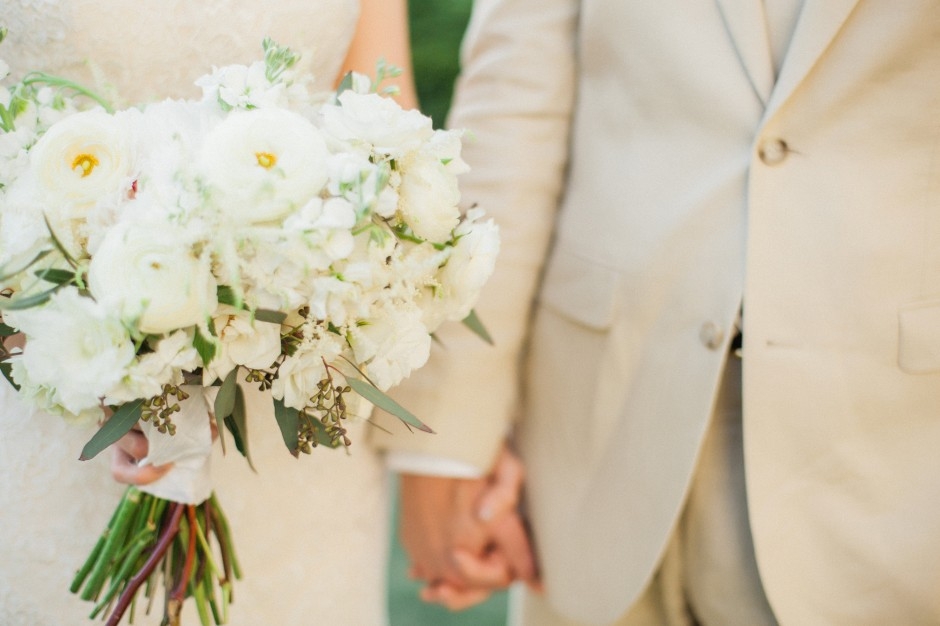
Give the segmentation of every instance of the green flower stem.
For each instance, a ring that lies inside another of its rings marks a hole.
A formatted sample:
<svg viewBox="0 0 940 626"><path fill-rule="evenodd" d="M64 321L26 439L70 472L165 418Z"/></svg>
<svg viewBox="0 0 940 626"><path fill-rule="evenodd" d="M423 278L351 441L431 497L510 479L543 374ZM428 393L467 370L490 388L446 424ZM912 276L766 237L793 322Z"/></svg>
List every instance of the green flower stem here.
<svg viewBox="0 0 940 626"><path fill-rule="evenodd" d="M96 93L84 86L73 81L41 72L31 72L24 77L22 81L22 85L43 84L50 86L66 88L71 90L78 94L83 95L93 100L103 107L109 114L113 114L114 110L108 101Z"/></svg>
<svg viewBox="0 0 940 626"><path fill-rule="evenodd" d="M119 505L112 514L111 518L105 528L88 557L73 579L70 588L70 593L77 593L85 579L88 575L97 561L109 536L111 528L120 512L127 493L125 492Z"/></svg>
<svg viewBox="0 0 940 626"><path fill-rule="evenodd" d="M193 581L192 588L192 592L201 624L203 626L209 626L209 614L207 604L207 598L205 581ZM211 577L208 588L211 589Z"/></svg>
<svg viewBox="0 0 940 626"><path fill-rule="evenodd" d="M115 555L120 549L127 534L127 530L140 502L140 492L135 488L131 487L126 491L118 508L114 521L105 532L108 536L91 572L89 579L80 597L84 600L89 601L93 600L98 596L106 578L109 567Z"/></svg>
<svg viewBox="0 0 940 626"><path fill-rule="evenodd" d="M127 609L139 588L149 577L169 549L178 533L182 515L186 506L178 503L170 503L170 519L165 529L161 531L159 540L141 569L132 577L123 591L114 610L110 615L105 626L117 626L124 613Z"/></svg>
<svg viewBox="0 0 940 626"><path fill-rule="evenodd" d="M229 565L226 568L226 580L231 582L233 573L235 579L241 579L242 574L235 550L230 528L226 517L222 509L219 505L214 492L210 497L209 501L212 506L212 516L214 523L218 524L219 529L216 534L221 548L221 552L223 556L223 562L228 561Z"/></svg>
<svg viewBox="0 0 940 626"><path fill-rule="evenodd" d="M149 546L153 540L154 532L146 529L140 532L130 546L125 557L120 561L120 566L116 573L111 578L111 584L107 591L95 607L89 617L93 619L105 608L109 605L132 573L134 567L138 565L139 559L145 548Z"/></svg>

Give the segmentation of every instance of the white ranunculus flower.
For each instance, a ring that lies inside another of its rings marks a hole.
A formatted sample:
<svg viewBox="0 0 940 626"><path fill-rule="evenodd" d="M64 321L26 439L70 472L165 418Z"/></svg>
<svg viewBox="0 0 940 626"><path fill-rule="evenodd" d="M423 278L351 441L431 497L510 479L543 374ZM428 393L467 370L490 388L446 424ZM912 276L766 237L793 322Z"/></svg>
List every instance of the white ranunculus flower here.
<svg viewBox="0 0 940 626"><path fill-rule="evenodd" d="M419 148L421 144L433 135L432 120L416 110L405 110L393 99L373 94L361 94L348 90L338 96L338 105L326 105L323 110L324 130L339 140L353 144L365 143L371 145L375 152L394 158L399 158Z"/></svg>
<svg viewBox="0 0 940 626"><path fill-rule="evenodd" d="M30 152L31 162L45 205L54 211L62 213L64 218L82 218L90 207L101 201L117 197L125 197L131 189L135 173L135 157L131 150L132 142L127 127L122 120L98 108L69 116L56 123L43 135Z"/></svg>
<svg viewBox="0 0 940 626"><path fill-rule="evenodd" d="M181 226L167 222L129 221L119 224L108 232L89 264L89 287L93 295L104 304L118 308L123 319L130 321L136 320L142 333L161 334L202 323L217 307L216 282L210 271L208 256L197 254L186 230Z"/></svg>
<svg viewBox="0 0 940 626"><path fill-rule="evenodd" d="M232 114L210 132L206 138L200 165L212 197L225 217L239 223L256 223L277 220L303 205L320 192L327 180L327 148L319 130L302 116L283 109L258 109Z"/></svg>
<svg viewBox="0 0 940 626"><path fill-rule="evenodd" d="M403 164L401 184L398 189L399 199L398 207L405 221L419 237L435 243L444 242L450 239L452 230L459 224L460 214L458 204L460 197L456 177L448 171L440 160L426 155L418 155Z"/></svg>
<svg viewBox="0 0 940 626"><path fill-rule="evenodd" d="M365 364L368 375L378 388L384 391L399 383L416 369L424 365L429 357L431 344L431 337L421 320L420 310L399 310L393 309L384 311L384 315L377 316L363 325L350 330L350 342L357 362Z"/></svg>
<svg viewBox="0 0 940 626"><path fill-rule="evenodd" d="M214 326L220 345L220 351L207 367L207 375L204 380L224 379L227 374L238 365L254 369L266 369L271 367L281 352L281 344L280 325L251 319L250 313L228 306L221 306L214 317Z"/></svg>
<svg viewBox="0 0 940 626"><path fill-rule="evenodd" d="M55 294L46 305L16 313L10 321L26 335L27 344L16 370L19 382L31 387L44 389L50 400L73 415L80 415L98 406L102 397L106 396L125 375L135 355L134 345L120 319L109 311L106 306L80 295L76 288L66 287Z"/></svg>

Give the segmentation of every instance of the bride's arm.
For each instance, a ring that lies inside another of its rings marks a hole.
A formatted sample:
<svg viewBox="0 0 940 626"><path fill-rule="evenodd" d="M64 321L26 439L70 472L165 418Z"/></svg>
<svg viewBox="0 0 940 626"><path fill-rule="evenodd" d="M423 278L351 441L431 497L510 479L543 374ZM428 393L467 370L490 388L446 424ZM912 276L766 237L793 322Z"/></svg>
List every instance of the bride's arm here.
<svg viewBox="0 0 940 626"><path fill-rule="evenodd" d="M353 39L338 80L349 71L356 71L370 76L374 76L377 61L381 58L388 63L403 70L401 76L387 81L399 87L401 93L395 98L404 108L417 108L417 97L414 84L408 26L407 0L361 0L360 16Z"/></svg>

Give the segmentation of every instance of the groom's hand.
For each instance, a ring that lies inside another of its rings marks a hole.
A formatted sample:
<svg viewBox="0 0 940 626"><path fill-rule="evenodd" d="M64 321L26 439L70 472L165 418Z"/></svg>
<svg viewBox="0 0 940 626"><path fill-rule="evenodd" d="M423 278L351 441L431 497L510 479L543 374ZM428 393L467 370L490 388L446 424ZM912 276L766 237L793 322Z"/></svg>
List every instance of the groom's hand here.
<svg viewBox="0 0 940 626"><path fill-rule="evenodd" d="M421 595L425 601L439 603L453 610L463 609L483 601L495 590L503 588L517 578L536 585L534 558L524 524L517 510L523 477L522 463L507 450L503 450L490 476L474 480L409 475L403 475L401 485L401 540L412 561L412 576L428 582Z"/></svg>

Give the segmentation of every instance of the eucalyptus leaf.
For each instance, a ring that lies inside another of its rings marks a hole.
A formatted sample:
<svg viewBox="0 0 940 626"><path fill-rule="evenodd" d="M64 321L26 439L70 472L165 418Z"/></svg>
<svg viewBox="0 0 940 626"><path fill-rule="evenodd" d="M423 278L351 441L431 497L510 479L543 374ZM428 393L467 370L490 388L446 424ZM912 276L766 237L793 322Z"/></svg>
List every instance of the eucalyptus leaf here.
<svg viewBox="0 0 940 626"><path fill-rule="evenodd" d="M276 324L282 324L287 317L286 313L278 311L265 309L257 309L254 314L255 318L260 321Z"/></svg>
<svg viewBox="0 0 940 626"><path fill-rule="evenodd" d="M396 402L386 394L367 382L347 376L346 380L348 385L358 394L376 406L397 417L407 424L424 432L431 433L435 432L410 412Z"/></svg>
<svg viewBox="0 0 940 626"><path fill-rule="evenodd" d="M281 432L283 440L288 450L294 457L298 457L298 442L299 414L297 410L293 408L285 406L283 400L275 399L273 401L275 417Z"/></svg>
<svg viewBox="0 0 940 626"><path fill-rule="evenodd" d="M214 403L214 410L218 419L223 419L228 416L232 415L236 402L237 384L237 377L238 367L236 367L226 376L219 390Z"/></svg>
<svg viewBox="0 0 940 626"><path fill-rule="evenodd" d="M8 361L0 362L0 372L7 381L12 385L14 389L18 391L20 390L20 386L16 383L12 377L12 364Z"/></svg>
<svg viewBox="0 0 940 626"><path fill-rule="evenodd" d="M236 385L236 395L233 410L231 415L225 418L224 422L232 434L237 449L246 459L252 470L256 472L251 458L248 444L247 421L246 409L244 395L241 387Z"/></svg>
<svg viewBox="0 0 940 626"><path fill-rule="evenodd" d="M30 296L8 299L0 299L0 310L20 310L34 307L43 304L49 300L53 294L61 288L60 284L47 290Z"/></svg>
<svg viewBox="0 0 940 626"><path fill-rule="evenodd" d="M232 414L235 406L237 389L237 379L238 367L235 367L226 377L223 382L216 397L214 404L214 413L219 437L223 452L226 453L226 448L225 439L222 426L224 419Z"/></svg>
<svg viewBox="0 0 940 626"><path fill-rule="evenodd" d="M196 328L193 344L202 361L203 365L208 365L216 355L217 348L216 343L211 337L205 337L198 326ZM215 333L211 318L209 321L209 329L210 333Z"/></svg>
<svg viewBox="0 0 940 626"><path fill-rule="evenodd" d="M491 345L495 345L491 336L477 315L475 310L471 310L470 314L462 320L462 323L487 343Z"/></svg>
<svg viewBox="0 0 940 626"><path fill-rule="evenodd" d="M240 309L243 303L234 290L229 285L218 285L217 290L217 299L220 304L226 304Z"/></svg>
<svg viewBox="0 0 940 626"><path fill-rule="evenodd" d="M86 444L81 453L80 460L89 460L122 437L137 423L141 416L144 400L139 399L123 405L113 414Z"/></svg>
<svg viewBox="0 0 940 626"><path fill-rule="evenodd" d="M75 274L73 271L60 269L48 268L47 269L35 270L35 275L41 279L47 282L59 285L70 283L75 279Z"/></svg>
<svg viewBox="0 0 940 626"><path fill-rule="evenodd" d="M353 76L352 72L347 72L344 76L342 80L337 88L336 93L337 99L339 95L353 87Z"/></svg>
<svg viewBox="0 0 940 626"><path fill-rule="evenodd" d="M75 266L77 263L62 243L55 233L47 217L43 215L44 221L51 238L54 245L71 265Z"/></svg>

